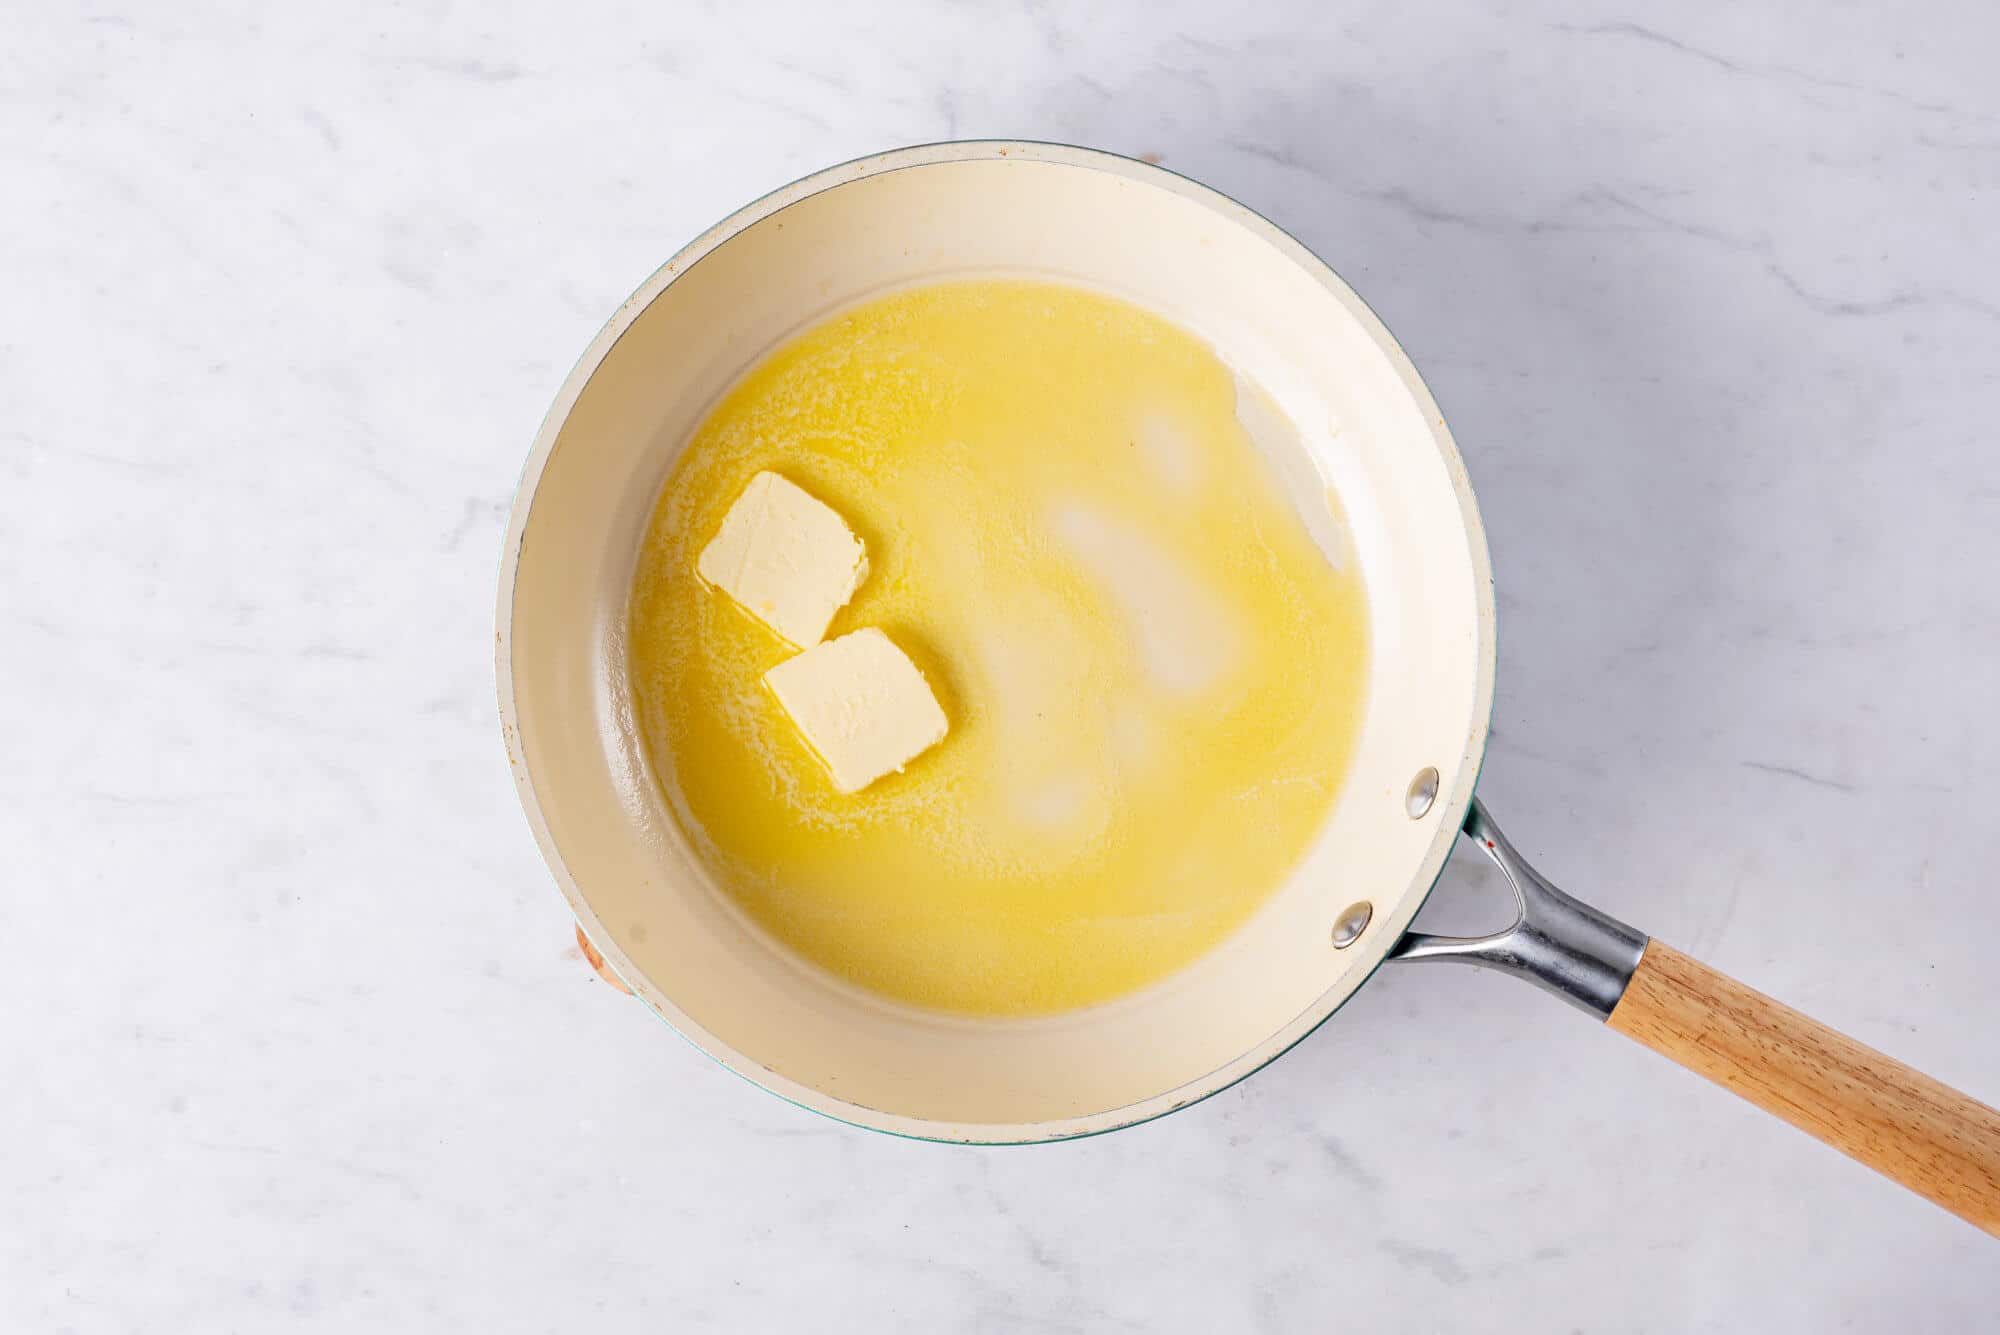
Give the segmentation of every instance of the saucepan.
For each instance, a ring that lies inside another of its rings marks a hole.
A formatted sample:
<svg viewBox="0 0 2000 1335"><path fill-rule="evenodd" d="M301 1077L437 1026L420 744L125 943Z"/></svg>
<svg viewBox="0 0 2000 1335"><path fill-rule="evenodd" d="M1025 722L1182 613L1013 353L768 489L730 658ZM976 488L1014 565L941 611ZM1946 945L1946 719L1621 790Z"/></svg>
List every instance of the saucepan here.
<svg viewBox="0 0 2000 1335"><path fill-rule="evenodd" d="M631 991L718 1062L793 1103L867 1128L948 1142L1021 1144L1108 1132L1187 1106L1258 1070L1324 1021L1386 961L1460 960L1524 978L1990 1231L2000 1233L2000 1114L1733 981L1557 889L1521 859L1475 797L1495 689L1495 607L1487 547L1469 479L1443 417L1404 351L1346 283L1298 242L1242 204L1162 168L1094 150L1020 142L963 142L907 148L827 169L744 207L678 253L615 313L568 377L534 444L505 537L496 654L504 739L532 828L583 933ZM1343 511L1368 592L1372 653L1365 716L1350 773L1316 842L1270 900L1218 947L1168 979L1115 1002L1057 1015L988 1021L899 1005L860 991L795 959L730 907L663 801L635 729L625 670L629 586L651 506L690 431L728 383L776 342L838 308L892 286L970 274L1024 274L1096 288L1152 309L1193 331L1283 408ZM1413 932L1412 923L1462 834L1498 863L1517 899L1517 921L1502 933L1462 940Z"/></svg>

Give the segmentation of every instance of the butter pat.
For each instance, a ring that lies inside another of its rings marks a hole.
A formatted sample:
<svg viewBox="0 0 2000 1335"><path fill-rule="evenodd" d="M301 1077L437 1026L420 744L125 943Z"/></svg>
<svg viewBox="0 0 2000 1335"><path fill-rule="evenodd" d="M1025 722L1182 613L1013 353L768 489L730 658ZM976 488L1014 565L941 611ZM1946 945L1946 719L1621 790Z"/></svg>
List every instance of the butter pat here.
<svg viewBox="0 0 2000 1335"><path fill-rule="evenodd" d="M922 673L900 648L879 630L868 628L819 644L769 670L764 679L827 769L838 792L855 793L891 771L896 771L947 735L947 719Z"/></svg>
<svg viewBox="0 0 2000 1335"><path fill-rule="evenodd" d="M835 614L852 596L867 574L866 548L838 513L777 473L765 471L754 476L726 515L717 536L702 550L695 565L704 581L721 589L784 638L801 647L819 644Z"/></svg>

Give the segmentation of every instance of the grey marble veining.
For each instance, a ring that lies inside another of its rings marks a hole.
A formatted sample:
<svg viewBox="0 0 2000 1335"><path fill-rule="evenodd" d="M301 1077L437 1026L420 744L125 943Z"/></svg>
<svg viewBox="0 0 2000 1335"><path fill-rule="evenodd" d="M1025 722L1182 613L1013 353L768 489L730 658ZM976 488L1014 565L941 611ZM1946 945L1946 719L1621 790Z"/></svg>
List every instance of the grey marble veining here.
<svg viewBox="0 0 2000 1335"><path fill-rule="evenodd" d="M1990 73L2000 22L1985 4L1658 8L1632 4L945 6L137 6L30 4L0 51L0 813L0 1330L549 1330L1980 1330L2000 1296L2000 1253L1981 1235L1528 989L1469 972L1385 970L1334 1022L1262 1075L1185 1114L1097 1141L1001 1152L908 1145L815 1120L737 1082L588 975L515 804L492 719L492 592L505 505L536 422L597 324L679 243L748 198L817 166L887 145L956 135L1040 136L1154 155L1265 210L1331 260L1400 334L1453 419L1489 523L1504 625L1497 734L1481 793L1527 855L1604 908L1989 1101L2000 1100L1992 793L2000 781L2000 450L2000 97ZM1498 888L1471 857L1456 863L1425 924L1458 929L1496 913Z"/></svg>

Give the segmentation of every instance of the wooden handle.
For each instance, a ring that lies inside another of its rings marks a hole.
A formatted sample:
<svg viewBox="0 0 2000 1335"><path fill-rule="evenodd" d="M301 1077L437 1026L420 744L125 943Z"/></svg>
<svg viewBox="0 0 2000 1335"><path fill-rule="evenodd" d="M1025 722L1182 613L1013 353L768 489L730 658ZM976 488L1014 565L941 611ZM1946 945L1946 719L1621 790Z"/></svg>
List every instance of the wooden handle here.
<svg viewBox="0 0 2000 1335"><path fill-rule="evenodd" d="M1623 997L1608 1019L1609 1026L1716 1083L1994 1235L2000 1237L2000 1113L1790 1009L1657 941L1650 941Z"/></svg>

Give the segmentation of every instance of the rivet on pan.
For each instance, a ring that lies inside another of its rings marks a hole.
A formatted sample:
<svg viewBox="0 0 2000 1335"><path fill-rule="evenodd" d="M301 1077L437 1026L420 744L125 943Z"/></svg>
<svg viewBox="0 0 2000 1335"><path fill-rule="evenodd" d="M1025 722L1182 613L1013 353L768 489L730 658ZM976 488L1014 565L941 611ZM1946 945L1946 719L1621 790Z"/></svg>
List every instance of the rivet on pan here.
<svg viewBox="0 0 2000 1335"><path fill-rule="evenodd" d="M1348 906L1336 921L1332 931L1331 941L1334 949L1344 949L1358 939L1372 918L1372 904L1367 901L1360 901Z"/></svg>
<svg viewBox="0 0 2000 1335"><path fill-rule="evenodd" d="M1421 819L1431 808L1439 790L1439 773L1435 767L1425 767L1413 779L1406 793L1406 809L1411 819Z"/></svg>

